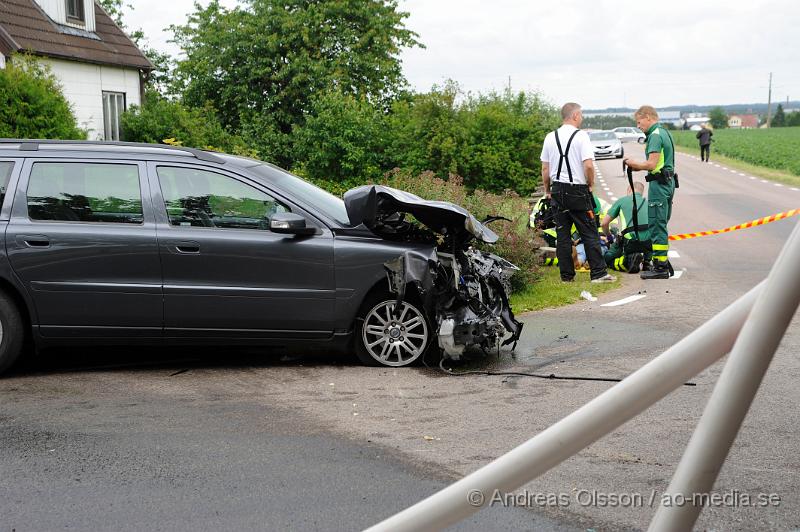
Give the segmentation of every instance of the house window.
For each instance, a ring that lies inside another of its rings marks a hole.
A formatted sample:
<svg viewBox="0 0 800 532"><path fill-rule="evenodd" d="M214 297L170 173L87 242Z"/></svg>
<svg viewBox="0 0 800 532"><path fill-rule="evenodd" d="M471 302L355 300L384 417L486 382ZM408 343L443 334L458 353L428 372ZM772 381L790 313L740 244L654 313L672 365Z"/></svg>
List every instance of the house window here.
<svg viewBox="0 0 800 532"><path fill-rule="evenodd" d="M109 92L104 91L102 95L103 101L103 107L105 140L120 140L120 116L125 110L125 93Z"/></svg>
<svg viewBox="0 0 800 532"><path fill-rule="evenodd" d="M75 23L85 23L84 4L84 0L66 0L66 5L67 21Z"/></svg>

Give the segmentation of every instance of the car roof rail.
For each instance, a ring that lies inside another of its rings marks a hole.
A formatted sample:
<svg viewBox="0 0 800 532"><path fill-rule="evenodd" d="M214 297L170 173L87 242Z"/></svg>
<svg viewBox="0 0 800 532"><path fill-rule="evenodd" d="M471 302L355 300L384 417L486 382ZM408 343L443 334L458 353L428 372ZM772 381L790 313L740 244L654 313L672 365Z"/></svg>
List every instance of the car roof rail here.
<svg viewBox="0 0 800 532"><path fill-rule="evenodd" d="M0 144L20 144L20 151L38 151L41 145L57 145L81 147L104 146L115 146L133 148L159 150L173 150L182 152L188 155L192 155L199 160L225 164L225 159L214 154L214 153L194 148L164 144L153 144L132 142L116 141L93 141L73 140L39 139L8 139L4 138L0 140Z"/></svg>

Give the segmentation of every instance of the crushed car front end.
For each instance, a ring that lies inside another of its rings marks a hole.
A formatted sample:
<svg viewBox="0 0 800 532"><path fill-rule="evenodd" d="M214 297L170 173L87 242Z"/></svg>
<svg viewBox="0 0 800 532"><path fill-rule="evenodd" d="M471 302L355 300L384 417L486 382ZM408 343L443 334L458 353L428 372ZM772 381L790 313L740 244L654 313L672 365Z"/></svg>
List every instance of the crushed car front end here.
<svg viewBox="0 0 800 532"><path fill-rule="evenodd" d="M392 294L396 297L395 312L399 312L411 286L421 301L428 321L435 330L436 342L446 358L458 359L469 349L479 349L485 352L498 349L503 345L516 344L522 332L522 324L515 319L508 300L510 278L518 268L499 256L478 248L476 243L493 244L498 240L498 236L464 209L452 203L424 200L415 195L388 187L371 185L349 190L343 198L352 224L365 226L382 238L416 244L427 243L430 247L410 249L384 264ZM418 223L406 218L410 214Z"/></svg>

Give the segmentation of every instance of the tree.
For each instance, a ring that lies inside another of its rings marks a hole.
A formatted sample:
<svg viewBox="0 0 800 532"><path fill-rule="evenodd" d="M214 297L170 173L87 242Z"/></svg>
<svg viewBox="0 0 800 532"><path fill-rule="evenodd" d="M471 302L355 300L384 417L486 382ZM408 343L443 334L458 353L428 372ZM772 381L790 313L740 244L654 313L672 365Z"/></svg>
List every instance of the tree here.
<svg viewBox="0 0 800 532"><path fill-rule="evenodd" d="M0 69L0 137L18 138L67 139L86 139L86 131L79 128L70 106L63 94L58 81L48 68L43 66L34 59L20 55L14 55L4 69Z"/></svg>
<svg viewBox="0 0 800 532"><path fill-rule="evenodd" d="M794 111L786 114L786 125L789 127L795 127L800 126L800 111Z"/></svg>
<svg viewBox="0 0 800 532"><path fill-rule="evenodd" d="M586 117L583 121L582 127L587 128L607 130L619 127L636 127L636 123L634 119L628 116L617 116L598 116Z"/></svg>
<svg viewBox="0 0 800 532"><path fill-rule="evenodd" d="M387 139L384 113L366 100L334 90L320 95L312 103L311 111L304 126L296 129L294 134L295 154L301 164L293 169L317 182L326 181L330 184L326 188L340 192L364 183L376 182L381 179L388 166L385 157Z"/></svg>
<svg viewBox="0 0 800 532"><path fill-rule="evenodd" d="M229 11L213 0L204 8L197 4L186 25L172 27L175 42L181 46L187 58L177 63L175 86L188 105L199 106L210 101L218 111L222 124L233 130L246 129L247 122L259 122L268 133L266 138L257 139L260 151L275 151L265 144L274 143L281 147L291 144L289 140L293 128L303 124L315 95L332 89L388 107L389 103L405 85L399 54L402 47L420 46L415 33L405 28L404 20L409 14L397 10L397 0L367 0L342 2L338 0L249 0L244 4ZM291 154L279 153L279 162L288 163ZM253 136L259 132L250 128Z"/></svg>
<svg viewBox="0 0 800 532"><path fill-rule="evenodd" d="M727 127L728 117L723 108L719 106L712 108L709 112L709 117L711 126L715 129L722 129Z"/></svg>
<svg viewBox="0 0 800 532"><path fill-rule="evenodd" d="M167 99L152 90L147 94L142 106L133 106L121 116L122 136L125 141L152 143L167 143L203 149L214 149L234 153L249 154L241 139L226 132L217 119L212 108L187 108L179 102Z"/></svg>
<svg viewBox="0 0 800 532"><path fill-rule="evenodd" d="M772 118L771 123L771 127L786 127L786 116L782 104L778 104L776 110L775 114Z"/></svg>

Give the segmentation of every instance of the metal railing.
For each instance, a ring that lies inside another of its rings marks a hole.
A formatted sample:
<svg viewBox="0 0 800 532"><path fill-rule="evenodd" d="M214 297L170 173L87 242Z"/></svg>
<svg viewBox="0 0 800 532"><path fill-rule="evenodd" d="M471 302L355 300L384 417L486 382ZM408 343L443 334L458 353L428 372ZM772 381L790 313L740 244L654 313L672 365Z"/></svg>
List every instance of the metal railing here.
<svg viewBox="0 0 800 532"><path fill-rule="evenodd" d="M369 528L368 532L438 530L458 522L485 507L495 491L511 492L536 478L634 417L730 352L730 356L665 495L682 494L687 497L706 493L711 489L774 354L800 302L800 275L796 272L800 259L800 223L798 223L765 280L672 347L619 383L568 416L489 464L418 503ZM651 531L690 530L701 511L701 506L687 504L682 506L659 507L650 525Z"/></svg>

